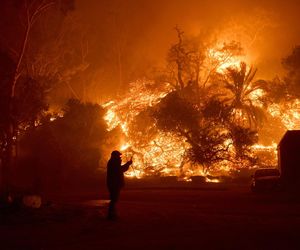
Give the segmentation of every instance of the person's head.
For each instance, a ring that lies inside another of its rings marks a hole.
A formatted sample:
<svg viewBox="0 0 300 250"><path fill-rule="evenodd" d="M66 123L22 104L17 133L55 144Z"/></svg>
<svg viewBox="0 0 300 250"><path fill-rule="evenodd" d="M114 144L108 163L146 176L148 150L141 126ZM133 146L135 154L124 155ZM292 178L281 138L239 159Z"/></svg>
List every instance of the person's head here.
<svg viewBox="0 0 300 250"><path fill-rule="evenodd" d="M114 150L113 152L112 150L111 157L113 159L121 159L121 157L122 153L116 150Z"/></svg>

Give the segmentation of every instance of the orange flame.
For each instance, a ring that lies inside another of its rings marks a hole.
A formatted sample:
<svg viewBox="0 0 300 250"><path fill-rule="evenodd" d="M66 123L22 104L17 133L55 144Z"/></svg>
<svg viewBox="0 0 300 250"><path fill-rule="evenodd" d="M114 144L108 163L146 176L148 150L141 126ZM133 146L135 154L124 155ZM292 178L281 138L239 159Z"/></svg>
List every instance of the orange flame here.
<svg viewBox="0 0 300 250"><path fill-rule="evenodd" d="M134 121L135 117L148 108L154 106L160 102L160 100L173 90L170 84L166 83L157 87L152 81L139 81L132 83L129 92L124 98L118 101L111 101L101 105L108 110L104 118L107 123L109 131L119 126L121 129L126 139L126 143L120 145L120 150L123 151L125 156L133 156L133 167L125 174L129 177L141 178L148 175L177 176L186 181L191 181L190 176L197 175L205 176L207 173L204 172L202 166L195 166L185 161L186 153L190 146L186 143L184 139L172 133L167 133L159 131L146 145L136 145L134 139L130 137L130 124ZM290 103L288 109L276 104L271 105L267 111L274 117L279 117L287 129L293 129L300 128L300 101L298 100ZM239 67L241 61L236 57L224 58L220 51L210 49L208 52L209 56L220 61L216 72L223 73L225 69L232 66ZM256 144L251 147L255 152L263 151L272 152L276 157L277 144L274 142L270 145L265 146L260 144ZM229 173L235 166L229 162L223 162L216 164L215 168L217 173ZM259 89L252 93L250 97L254 105L262 107L260 100L265 94L263 90ZM206 182L219 182L219 180L206 178ZM235 154L234 148L230 148L231 153ZM233 142L229 141L225 143L231 144Z"/></svg>

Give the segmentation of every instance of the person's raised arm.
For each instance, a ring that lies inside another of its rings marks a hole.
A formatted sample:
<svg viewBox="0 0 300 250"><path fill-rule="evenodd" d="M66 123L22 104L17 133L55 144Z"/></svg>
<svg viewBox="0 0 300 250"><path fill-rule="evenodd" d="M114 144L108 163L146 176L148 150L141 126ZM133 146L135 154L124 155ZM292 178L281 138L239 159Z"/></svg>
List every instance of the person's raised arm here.
<svg viewBox="0 0 300 250"><path fill-rule="evenodd" d="M121 166L123 172L126 172L129 168L132 163L132 156L131 158L128 162L123 165L122 164L122 168Z"/></svg>

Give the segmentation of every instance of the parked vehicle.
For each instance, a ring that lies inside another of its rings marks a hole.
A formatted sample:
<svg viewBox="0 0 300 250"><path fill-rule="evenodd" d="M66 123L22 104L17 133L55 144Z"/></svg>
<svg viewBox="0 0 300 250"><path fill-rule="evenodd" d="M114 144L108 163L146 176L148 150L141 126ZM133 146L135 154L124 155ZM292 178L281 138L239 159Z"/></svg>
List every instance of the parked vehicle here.
<svg viewBox="0 0 300 250"><path fill-rule="evenodd" d="M255 192L271 191L280 189L280 173L278 169L272 168L264 168L262 169L257 169L252 177L251 188L252 191Z"/></svg>

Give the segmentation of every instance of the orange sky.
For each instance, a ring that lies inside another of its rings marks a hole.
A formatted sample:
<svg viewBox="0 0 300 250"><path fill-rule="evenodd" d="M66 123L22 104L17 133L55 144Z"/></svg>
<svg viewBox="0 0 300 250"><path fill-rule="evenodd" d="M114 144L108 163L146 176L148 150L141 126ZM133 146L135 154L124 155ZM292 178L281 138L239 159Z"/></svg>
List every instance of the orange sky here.
<svg viewBox="0 0 300 250"><path fill-rule="evenodd" d="M187 35L201 35L206 39L217 38L221 43L223 38L239 40L245 49L247 62L258 68L257 77L271 79L283 73L281 65L281 59L291 53L293 47L300 43L300 27L298 23L300 8L300 4L294 1L269 1L249 0L243 1L177 0L78 0L74 14L84 29L83 33L89 44L89 54L90 72L98 72L92 76L95 88L90 98L99 101L109 99L116 94L121 82L123 83L121 90L125 90L128 83L144 76L146 71L151 67L164 65L167 52L171 45L176 42L176 34L173 28L177 25L183 29ZM122 65L122 82L120 78L118 64L119 59ZM91 81L86 79L76 79L80 81Z"/></svg>

